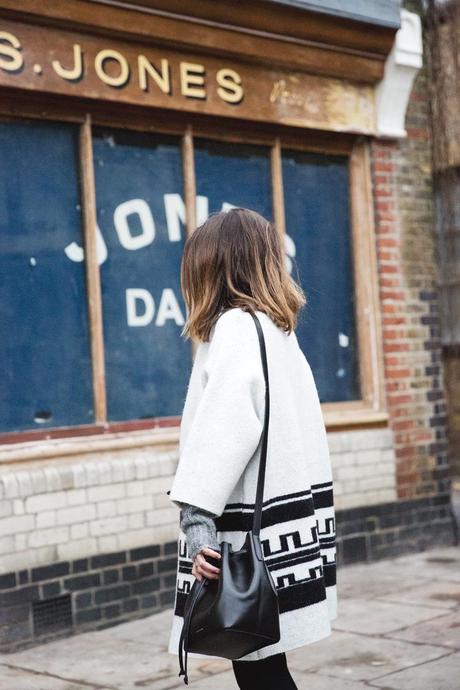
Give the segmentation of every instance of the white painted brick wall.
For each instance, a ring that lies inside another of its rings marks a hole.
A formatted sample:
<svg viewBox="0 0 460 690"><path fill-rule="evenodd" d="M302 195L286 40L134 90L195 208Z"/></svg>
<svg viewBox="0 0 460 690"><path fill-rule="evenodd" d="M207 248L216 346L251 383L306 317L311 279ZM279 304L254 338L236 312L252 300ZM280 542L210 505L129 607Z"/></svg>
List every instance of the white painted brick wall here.
<svg viewBox="0 0 460 690"><path fill-rule="evenodd" d="M176 451L163 451L150 447L143 447L89 454L51 461L43 461L25 469L20 465L3 467L0 471L0 573L60 560L65 560L177 539L179 512L165 492L170 488L178 457Z"/></svg>
<svg viewBox="0 0 460 690"><path fill-rule="evenodd" d="M395 458L392 431L388 428L350 431L330 432L328 438L334 482L334 497L336 510L376 504L396 500Z"/></svg>
<svg viewBox="0 0 460 690"><path fill-rule="evenodd" d="M32 566L169 541L177 539L179 512L165 492L170 488L178 459L177 450L165 451L150 446L89 454L51 461L44 460L26 468L20 466L6 466L0 470L0 573ZM395 500L395 464L391 432L387 429L332 432L328 435L335 489L335 505L339 509Z"/></svg>

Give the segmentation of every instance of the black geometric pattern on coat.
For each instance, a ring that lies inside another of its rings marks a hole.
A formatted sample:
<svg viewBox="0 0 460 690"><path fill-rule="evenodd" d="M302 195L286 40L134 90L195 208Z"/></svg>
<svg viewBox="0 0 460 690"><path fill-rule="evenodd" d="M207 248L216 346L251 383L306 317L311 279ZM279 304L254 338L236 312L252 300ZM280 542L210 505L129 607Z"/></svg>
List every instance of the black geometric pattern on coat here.
<svg viewBox="0 0 460 690"><path fill-rule="evenodd" d="M333 506L333 486L332 481L314 485L311 486L315 509Z"/></svg>
<svg viewBox="0 0 460 690"><path fill-rule="evenodd" d="M308 490L289 494L264 501L262 505L262 528L313 515L315 508L312 492ZM251 528L255 503L232 503L227 505L221 516L215 519L217 531L237 531L246 532Z"/></svg>
<svg viewBox="0 0 460 690"><path fill-rule="evenodd" d="M283 495L263 502L262 527L274 527L274 533L261 541L265 561L274 581L278 594L280 613L315 604L326 598L326 588L336 585L335 538L335 521L333 507L333 492L332 481L320 484L312 485L311 489ZM226 505L222 515L215 519L217 532L239 532L244 535L252 526L254 504L246 503L233 503ZM178 569L175 614L183 617L184 605L193 582L192 573L193 564L188 554L186 541L179 538ZM277 527L282 529L283 523L310 517L316 513L316 524L309 527L310 537L306 537L291 525L291 529L284 533L278 533ZM298 567L310 562L314 565L310 567ZM302 578L297 576L302 571Z"/></svg>
<svg viewBox="0 0 460 690"><path fill-rule="evenodd" d="M326 599L326 591L325 582L323 577L317 577L299 582L292 585L277 589L280 614L289 611L313 605ZM183 618L186 600L191 588L191 582L184 580L182 587L177 589L175 610L174 608L174 614Z"/></svg>
<svg viewBox="0 0 460 690"><path fill-rule="evenodd" d="M317 531L317 526L312 526L310 529L311 538L305 542L302 541L302 537L298 529L283 534L279 534L272 538L272 542L278 540L280 547L279 549L272 549L270 545L270 539L261 539L261 544L263 549L264 557L268 558L272 555L286 553L291 553L292 550L289 544L290 541L296 550L301 548L315 545L315 557L318 558L319 546Z"/></svg>

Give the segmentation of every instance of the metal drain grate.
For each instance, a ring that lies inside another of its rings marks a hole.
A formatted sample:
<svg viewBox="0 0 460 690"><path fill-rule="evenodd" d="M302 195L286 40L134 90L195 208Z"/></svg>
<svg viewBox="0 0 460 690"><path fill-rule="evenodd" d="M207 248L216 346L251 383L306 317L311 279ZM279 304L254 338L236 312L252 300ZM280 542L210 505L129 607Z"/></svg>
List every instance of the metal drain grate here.
<svg viewBox="0 0 460 690"><path fill-rule="evenodd" d="M62 630L72 627L72 616L71 595L64 595L58 597L46 599L47 600L33 602L33 619L34 635L38 636L44 634Z"/></svg>

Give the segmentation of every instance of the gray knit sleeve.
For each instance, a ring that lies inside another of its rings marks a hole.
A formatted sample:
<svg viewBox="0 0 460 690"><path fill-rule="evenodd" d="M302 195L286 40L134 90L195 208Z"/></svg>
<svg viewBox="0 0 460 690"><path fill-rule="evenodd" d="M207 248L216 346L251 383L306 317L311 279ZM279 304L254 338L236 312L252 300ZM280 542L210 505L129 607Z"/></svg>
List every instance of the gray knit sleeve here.
<svg viewBox="0 0 460 690"><path fill-rule="evenodd" d="M217 538L216 527L213 514L209 512L192 505L180 502L179 506L181 510L180 515L180 526L186 537L188 553L192 561L204 546L220 551L220 545Z"/></svg>

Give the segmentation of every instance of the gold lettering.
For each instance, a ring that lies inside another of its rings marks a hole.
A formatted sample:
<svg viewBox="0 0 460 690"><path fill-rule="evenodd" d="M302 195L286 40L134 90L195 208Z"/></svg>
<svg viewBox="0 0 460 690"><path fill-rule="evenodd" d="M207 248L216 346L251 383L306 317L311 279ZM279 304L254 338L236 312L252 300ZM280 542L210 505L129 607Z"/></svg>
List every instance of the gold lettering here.
<svg viewBox="0 0 460 690"><path fill-rule="evenodd" d="M138 58L139 85L142 90L148 91L148 81L147 79L148 75L152 77L163 93L167 94L171 94L171 89L169 67L169 63L167 59L161 58L161 73L159 73L152 63L143 55L139 55Z"/></svg>
<svg viewBox="0 0 460 690"><path fill-rule="evenodd" d="M22 68L24 61L23 56L20 51L22 50L20 42L16 36L6 31L0 31L0 67L6 71L14 72ZM7 42L11 45L5 45L4 42Z"/></svg>
<svg viewBox="0 0 460 690"><path fill-rule="evenodd" d="M206 91L204 87L205 82L204 81L205 67L202 65L194 63L182 62L180 64L180 71L181 93L187 97L199 98L206 99Z"/></svg>
<svg viewBox="0 0 460 690"><path fill-rule="evenodd" d="M128 81L130 74L129 64L124 56L116 50L110 49L106 49L100 51L95 58L95 70L97 75L101 81L110 86L117 87L123 86ZM119 75L114 77L109 75L105 70L105 62L108 60L113 60L117 62L120 68L120 72Z"/></svg>
<svg viewBox="0 0 460 690"><path fill-rule="evenodd" d="M80 44L73 44L73 66L69 69L63 67L61 63L57 60L52 60L52 66L57 75L66 80L73 81L80 79L83 73L83 65L82 50Z"/></svg>
<svg viewBox="0 0 460 690"><path fill-rule="evenodd" d="M219 85L217 89L217 93L222 100L229 103L238 103L242 100L244 93L241 84L242 81L240 75L235 71L229 68L219 69L216 75L216 80Z"/></svg>

